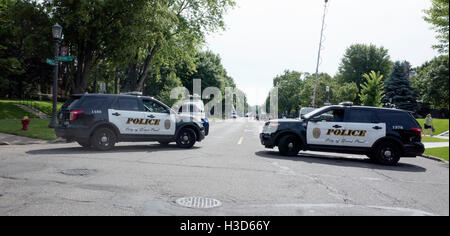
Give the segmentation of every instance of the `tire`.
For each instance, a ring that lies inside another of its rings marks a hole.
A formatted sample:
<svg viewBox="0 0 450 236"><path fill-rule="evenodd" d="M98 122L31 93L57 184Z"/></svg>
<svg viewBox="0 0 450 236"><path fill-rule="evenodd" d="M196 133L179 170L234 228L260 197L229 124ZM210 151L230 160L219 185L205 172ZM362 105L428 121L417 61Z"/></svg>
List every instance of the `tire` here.
<svg viewBox="0 0 450 236"><path fill-rule="evenodd" d="M111 129L105 128L101 128L96 130L91 138L91 146L100 151L107 151L113 149L117 141L117 138L115 134Z"/></svg>
<svg viewBox="0 0 450 236"><path fill-rule="evenodd" d="M378 163L383 165L392 166L397 165L400 159L401 155L400 149L396 144L387 142L384 142L377 146L375 150L374 158Z"/></svg>
<svg viewBox="0 0 450 236"><path fill-rule="evenodd" d="M183 128L179 133L177 137L176 144L177 142L178 147L187 149L192 148L195 144L197 139L195 131L189 128Z"/></svg>
<svg viewBox="0 0 450 236"><path fill-rule="evenodd" d="M286 135L280 139L278 147L280 152L283 156L297 156L300 151L301 147L301 144L295 136L291 135Z"/></svg>
<svg viewBox="0 0 450 236"><path fill-rule="evenodd" d="M78 144L84 148L90 148L91 147L91 143L88 141L77 141Z"/></svg>
<svg viewBox="0 0 450 236"><path fill-rule="evenodd" d="M367 157L373 162L377 162L377 160L375 156L375 154L369 153L371 154L367 154Z"/></svg>

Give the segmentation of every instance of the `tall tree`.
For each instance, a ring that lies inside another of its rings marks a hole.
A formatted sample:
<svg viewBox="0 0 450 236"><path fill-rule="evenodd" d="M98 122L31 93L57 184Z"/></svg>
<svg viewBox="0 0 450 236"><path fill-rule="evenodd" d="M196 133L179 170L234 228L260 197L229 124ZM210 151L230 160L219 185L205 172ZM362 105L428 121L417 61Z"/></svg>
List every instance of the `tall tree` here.
<svg viewBox="0 0 450 236"><path fill-rule="evenodd" d="M424 18L428 23L432 24L434 29L438 35L436 37L440 43L432 47L436 49L443 54L448 54L449 52L449 0L432 0L432 7L424 12L427 14Z"/></svg>
<svg viewBox="0 0 450 236"><path fill-rule="evenodd" d="M364 78L363 75L371 72L372 71L379 71L382 76L387 77L390 72L392 67L392 63L388 54L388 50L383 47L378 47L374 45L355 44L347 48L342 60L338 69L339 71L337 76L338 80L342 83L349 83L353 82L357 84L360 91L361 86L364 82ZM359 98L358 97L356 103L358 103Z"/></svg>
<svg viewBox="0 0 450 236"><path fill-rule="evenodd" d="M367 106L380 107L382 103L382 100L384 96L384 83L382 82L383 78L383 77L379 72L377 73L373 71L372 71L368 74L364 74L363 76L366 80L366 82L362 85L361 94L359 95L361 102L363 106Z"/></svg>
<svg viewBox="0 0 450 236"><path fill-rule="evenodd" d="M296 112L300 109L302 101L301 96L301 89L303 88L304 82L302 79L305 73L294 71L285 70L284 74L278 76L274 78L273 83L274 87L278 87L278 111L283 114L290 115L296 114ZM308 96L312 97L312 93ZM269 102L266 104L268 105L271 103Z"/></svg>
<svg viewBox="0 0 450 236"><path fill-rule="evenodd" d="M385 82L385 94L384 103L388 103L395 104L398 108L406 110L414 111L417 107L417 98L415 95L411 86L410 79L408 72L410 63L397 61L394 65L393 69L389 77Z"/></svg>
<svg viewBox="0 0 450 236"><path fill-rule="evenodd" d="M421 67L415 68L416 74L412 79L412 83L417 95L421 101L425 104L430 104L433 108L438 109L445 108L449 109L449 64L449 58L446 54L441 56L437 57L430 61L425 63Z"/></svg>
<svg viewBox="0 0 450 236"><path fill-rule="evenodd" d="M144 32L146 38L143 43L136 48L134 60L129 66L129 89L138 91L142 91L144 82L149 77L151 70L161 65L173 63L173 62L182 58L193 61L199 47L204 41L206 33L215 31L224 27L223 17L228 8L235 5L234 0L210 0L206 1L190 0L154 0L149 4L151 14L147 14L143 19L148 26Z"/></svg>
<svg viewBox="0 0 450 236"><path fill-rule="evenodd" d="M37 85L48 85L52 68L45 64L46 57L51 57L51 23L42 5L34 1L18 0L0 0L0 81L0 94L3 96L8 95L8 97L22 97L25 95L36 94Z"/></svg>
<svg viewBox="0 0 450 236"><path fill-rule="evenodd" d="M127 49L129 45L133 45L137 39L134 37L140 29L133 27L133 21L141 18L146 1L142 0L122 0L100 1L84 1L62 0L46 0L45 3L48 8L53 21L62 25L64 37L63 43L70 47L70 50L75 57L75 75L73 93L82 93L86 91L88 85L91 69L96 66L98 62L109 54L123 55L125 54L116 52ZM121 60L127 60L126 57Z"/></svg>

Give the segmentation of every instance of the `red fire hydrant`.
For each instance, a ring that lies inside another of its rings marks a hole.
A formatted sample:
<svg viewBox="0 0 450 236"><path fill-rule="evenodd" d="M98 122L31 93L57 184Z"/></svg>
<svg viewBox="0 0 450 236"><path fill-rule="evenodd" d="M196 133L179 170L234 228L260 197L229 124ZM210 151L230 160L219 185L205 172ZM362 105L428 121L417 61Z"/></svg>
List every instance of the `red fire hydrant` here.
<svg viewBox="0 0 450 236"><path fill-rule="evenodd" d="M29 117L25 116L22 120L22 130L27 131L28 129L28 127L30 123L30 121Z"/></svg>

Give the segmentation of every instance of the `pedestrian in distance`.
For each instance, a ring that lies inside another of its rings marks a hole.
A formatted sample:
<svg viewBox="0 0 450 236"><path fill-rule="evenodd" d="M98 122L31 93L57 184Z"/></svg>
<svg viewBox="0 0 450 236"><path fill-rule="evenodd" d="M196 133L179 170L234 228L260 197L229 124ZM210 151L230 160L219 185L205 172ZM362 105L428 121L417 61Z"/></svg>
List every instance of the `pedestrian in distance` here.
<svg viewBox="0 0 450 236"><path fill-rule="evenodd" d="M428 114L425 120L424 129L425 129L424 133L425 135L427 130L428 130L431 137L433 137L434 128L432 115L430 114Z"/></svg>

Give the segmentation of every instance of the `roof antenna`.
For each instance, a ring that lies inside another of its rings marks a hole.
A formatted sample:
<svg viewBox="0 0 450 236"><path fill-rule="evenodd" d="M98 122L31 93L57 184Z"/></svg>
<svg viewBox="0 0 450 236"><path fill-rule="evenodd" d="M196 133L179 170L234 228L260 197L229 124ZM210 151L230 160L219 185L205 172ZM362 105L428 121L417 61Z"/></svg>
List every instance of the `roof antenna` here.
<svg viewBox="0 0 450 236"><path fill-rule="evenodd" d="M321 57L321 52L323 40L323 34L324 30L325 20L328 4L328 0L325 0L324 8L324 12L323 16L321 32L319 47L317 62L315 77L314 88L312 100L312 107L316 107L316 98L317 88L318 78L319 68Z"/></svg>

